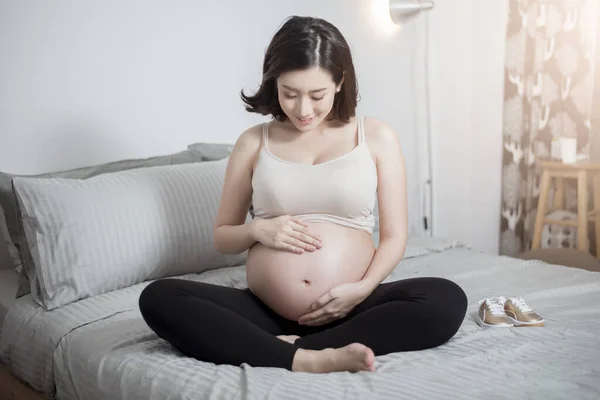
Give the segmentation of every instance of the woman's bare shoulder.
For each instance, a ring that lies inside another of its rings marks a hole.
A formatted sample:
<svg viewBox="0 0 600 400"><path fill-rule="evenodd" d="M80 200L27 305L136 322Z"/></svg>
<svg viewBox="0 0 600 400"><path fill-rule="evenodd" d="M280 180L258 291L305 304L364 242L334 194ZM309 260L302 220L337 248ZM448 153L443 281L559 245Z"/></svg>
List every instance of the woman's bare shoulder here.
<svg viewBox="0 0 600 400"><path fill-rule="evenodd" d="M364 126L366 143L375 161L377 162L383 158L387 158L391 155L403 159L402 149L398 135L392 127L386 122L373 118L365 118Z"/></svg>
<svg viewBox="0 0 600 400"><path fill-rule="evenodd" d="M394 129L387 123L381 120L375 118L369 117L365 117L364 125L365 131L365 137L367 142L376 143L383 146L395 143L399 141L398 136Z"/></svg>
<svg viewBox="0 0 600 400"><path fill-rule="evenodd" d="M228 169L235 170L244 170L253 171L258 159L262 142L262 125L260 124L251 127L242 132L235 142L229 158Z"/></svg>
<svg viewBox="0 0 600 400"><path fill-rule="evenodd" d="M245 151L258 148L260 147L262 140L262 124L258 124L249 128L242 132L236 141L234 148L234 150L245 150Z"/></svg>

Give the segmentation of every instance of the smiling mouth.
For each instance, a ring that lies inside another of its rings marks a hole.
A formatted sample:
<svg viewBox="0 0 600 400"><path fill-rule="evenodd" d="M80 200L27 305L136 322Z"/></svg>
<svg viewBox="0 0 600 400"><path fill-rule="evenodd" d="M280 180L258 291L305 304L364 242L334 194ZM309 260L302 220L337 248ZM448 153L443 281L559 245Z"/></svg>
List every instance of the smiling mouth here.
<svg viewBox="0 0 600 400"><path fill-rule="evenodd" d="M313 121L316 117L316 115L314 115L309 118L305 118L295 117L302 123L307 124Z"/></svg>

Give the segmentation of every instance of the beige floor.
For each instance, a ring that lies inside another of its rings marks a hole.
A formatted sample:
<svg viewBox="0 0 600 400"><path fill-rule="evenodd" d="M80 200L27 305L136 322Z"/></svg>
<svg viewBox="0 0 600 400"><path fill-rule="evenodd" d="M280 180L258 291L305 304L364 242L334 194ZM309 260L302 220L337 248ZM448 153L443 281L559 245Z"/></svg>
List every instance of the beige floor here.
<svg viewBox="0 0 600 400"><path fill-rule="evenodd" d="M12 376L12 375L4 365L0 365L0 400L39 400L46 399L46 396L34 390L24 383Z"/></svg>
<svg viewBox="0 0 600 400"><path fill-rule="evenodd" d="M537 259L551 264L564 265L575 268L579 268L594 271L600 272L600 259L598 259L589 253L573 249L551 249L538 249L525 252L518 255L517 258L528 260Z"/></svg>

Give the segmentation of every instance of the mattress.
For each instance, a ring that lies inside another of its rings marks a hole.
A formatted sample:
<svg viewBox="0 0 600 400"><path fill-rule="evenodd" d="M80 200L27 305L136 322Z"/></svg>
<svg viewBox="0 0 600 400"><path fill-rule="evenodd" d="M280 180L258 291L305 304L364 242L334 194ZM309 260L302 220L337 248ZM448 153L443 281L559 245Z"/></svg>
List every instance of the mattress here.
<svg viewBox="0 0 600 400"><path fill-rule="evenodd" d="M15 297L17 291L18 285L18 276L13 269L9 270L0 270L0 332L1 332L3 323L9 309L14 305L16 300Z"/></svg>
<svg viewBox="0 0 600 400"><path fill-rule="evenodd" d="M290 372L282 369L241 366L214 365L183 356L153 333L145 324L137 307L137 300L146 283L83 300L47 313L34 304L29 296L19 299L7 315L8 324L0 336L0 356L13 372L39 390L64 400L75 399L280 399L333 398L338 399L447 398L449 393L458 398L567 398L590 399L600 397L600 340L600 273L480 253L455 243L428 242L417 245L413 242L406 256L385 281L424 276L437 276L451 279L463 287L469 299L469 307L464 322L455 337L441 347L417 352L395 353L376 358L377 373L336 373L320 375ZM474 322L479 299L493 295L522 296L546 321L546 327L537 328L483 329ZM209 271L200 275L187 275L182 278L241 288L246 286L244 267L235 267Z"/></svg>

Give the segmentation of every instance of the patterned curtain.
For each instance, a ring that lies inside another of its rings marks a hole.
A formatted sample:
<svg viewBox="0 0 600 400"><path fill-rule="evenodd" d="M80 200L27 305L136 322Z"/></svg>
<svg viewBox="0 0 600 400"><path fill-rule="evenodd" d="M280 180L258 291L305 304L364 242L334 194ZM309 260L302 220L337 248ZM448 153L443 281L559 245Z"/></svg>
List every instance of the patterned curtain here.
<svg viewBox="0 0 600 400"><path fill-rule="evenodd" d="M597 28L597 0L556 0L552 1L510 0L505 59L505 92L504 101L502 195L500 253L513 256L530 248L532 239L540 186L540 174L535 168L536 157L550 157L552 138L567 137L577 137L578 153L589 154L591 139L592 104L594 83L600 84L600 78L595 79L594 68ZM574 247L574 230L546 227L547 231L543 236L542 247ZM566 186L566 208L574 210L576 206L576 189Z"/></svg>

